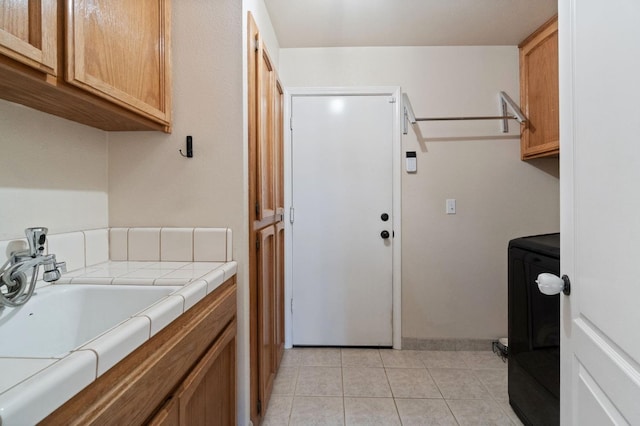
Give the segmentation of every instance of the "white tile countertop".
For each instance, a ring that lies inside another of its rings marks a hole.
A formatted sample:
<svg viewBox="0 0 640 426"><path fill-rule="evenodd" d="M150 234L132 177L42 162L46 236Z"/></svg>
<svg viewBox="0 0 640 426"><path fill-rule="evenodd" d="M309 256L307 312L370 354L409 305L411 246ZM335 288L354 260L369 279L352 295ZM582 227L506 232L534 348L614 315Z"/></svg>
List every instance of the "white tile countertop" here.
<svg viewBox="0 0 640 426"><path fill-rule="evenodd" d="M54 286L61 284L95 285L160 286L170 286L173 290L170 294L71 351L52 357L0 357L0 426L34 424L52 412L165 327L235 274L237 270L237 262L209 262L110 261L78 269L64 275ZM11 342L1 342L5 345Z"/></svg>

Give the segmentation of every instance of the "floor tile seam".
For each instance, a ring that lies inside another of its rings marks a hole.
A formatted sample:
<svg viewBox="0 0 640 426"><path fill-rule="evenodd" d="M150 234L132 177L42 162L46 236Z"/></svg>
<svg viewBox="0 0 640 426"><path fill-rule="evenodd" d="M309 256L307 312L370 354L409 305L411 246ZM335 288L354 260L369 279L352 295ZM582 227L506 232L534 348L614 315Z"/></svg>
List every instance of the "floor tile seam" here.
<svg viewBox="0 0 640 426"><path fill-rule="evenodd" d="M455 422L459 425L461 424L459 419L457 418L450 405L448 400L446 399L444 399L445 403Z"/></svg>

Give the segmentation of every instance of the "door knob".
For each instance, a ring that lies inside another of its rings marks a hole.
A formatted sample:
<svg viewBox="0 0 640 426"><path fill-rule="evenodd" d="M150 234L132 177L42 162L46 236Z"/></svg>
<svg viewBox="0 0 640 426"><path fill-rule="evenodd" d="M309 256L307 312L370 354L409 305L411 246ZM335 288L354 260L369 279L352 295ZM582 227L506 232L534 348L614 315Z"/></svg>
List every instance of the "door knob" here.
<svg viewBox="0 0 640 426"><path fill-rule="evenodd" d="M390 235L388 231L384 230L380 233L381 238L386 239L388 239Z"/></svg>
<svg viewBox="0 0 640 426"><path fill-rule="evenodd" d="M540 291L541 292L546 295L554 295L558 294L562 292L566 295L570 295L571 287L569 278L567 275L563 275L562 278L550 273L542 273L538 275L536 282Z"/></svg>

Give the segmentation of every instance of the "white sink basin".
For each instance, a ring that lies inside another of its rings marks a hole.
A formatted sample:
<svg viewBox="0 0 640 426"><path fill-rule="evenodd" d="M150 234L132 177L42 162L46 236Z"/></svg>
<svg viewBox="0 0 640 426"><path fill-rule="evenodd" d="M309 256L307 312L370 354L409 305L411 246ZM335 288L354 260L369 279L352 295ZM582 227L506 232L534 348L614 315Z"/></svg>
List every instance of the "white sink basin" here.
<svg viewBox="0 0 640 426"><path fill-rule="evenodd" d="M52 285L39 289L27 303L17 308L3 308L0 312L0 357L41 358L61 357L98 336L182 287L168 286L85 285L72 285Z"/></svg>

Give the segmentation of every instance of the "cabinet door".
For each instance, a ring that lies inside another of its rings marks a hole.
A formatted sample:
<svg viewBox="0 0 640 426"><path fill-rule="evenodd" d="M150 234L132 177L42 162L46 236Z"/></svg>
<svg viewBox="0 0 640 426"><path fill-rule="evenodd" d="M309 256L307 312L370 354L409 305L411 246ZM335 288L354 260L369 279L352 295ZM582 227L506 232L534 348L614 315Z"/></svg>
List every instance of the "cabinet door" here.
<svg viewBox="0 0 640 426"><path fill-rule="evenodd" d="M522 159L528 159L559 154L559 103L558 64L558 41L557 18L542 27L520 45L521 103L529 122L522 132L521 141L521 149Z"/></svg>
<svg viewBox="0 0 640 426"><path fill-rule="evenodd" d="M0 53L15 60L56 76L57 68L57 44L56 40L57 4L56 0L0 0Z"/></svg>
<svg viewBox="0 0 640 426"><path fill-rule="evenodd" d="M256 220L264 220L274 216L275 212L275 165L274 138L275 134L274 121L274 91L275 77L273 67L266 50L262 48L257 51L257 92L258 96L257 125L257 154L256 161L257 165L256 212Z"/></svg>
<svg viewBox="0 0 640 426"><path fill-rule="evenodd" d="M283 123L284 107L284 91L279 80L276 78L274 90L274 124L275 128L274 137L275 165L274 175L275 177L275 202L276 214L283 215L284 213L284 127Z"/></svg>
<svg viewBox="0 0 640 426"><path fill-rule="evenodd" d="M259 241L258 258L258 348L259 367L260 399L263 405L263 414L269 399L276 372L276 361L274 348L275 336L275 274L276 240L275 227L272 225L257 232Z"/></svg>
<svg viewBox="0 0 640 426"><path fill-rule="evenodd" d="M68 0L67 23L67 70L66 79L70 83L158 122L170 125L170 19L171 15L170 0Z"/></svg>
<svg viewBox="0 0 640 426"><path fill-rule="evenodd" d="M285 330L284 323L285 302L284 293L284 259L285 237L285 231L284 222L281 221L275 224L276 243L275 266L275 330L275 347L274 347L276 363L276 367L279 367L284 351L285 336L284 331Z"/></svg>
<svg viewBox="0 0 640 426"><path fill-rule="evenodd" d="M236 367L235 363L236 341L236 321L234 320L225 330L182 384L175 396L178 401L179 409L179 424L186 426L230 426L236 424L236 406L235 402L236 386Z"/></svg>

